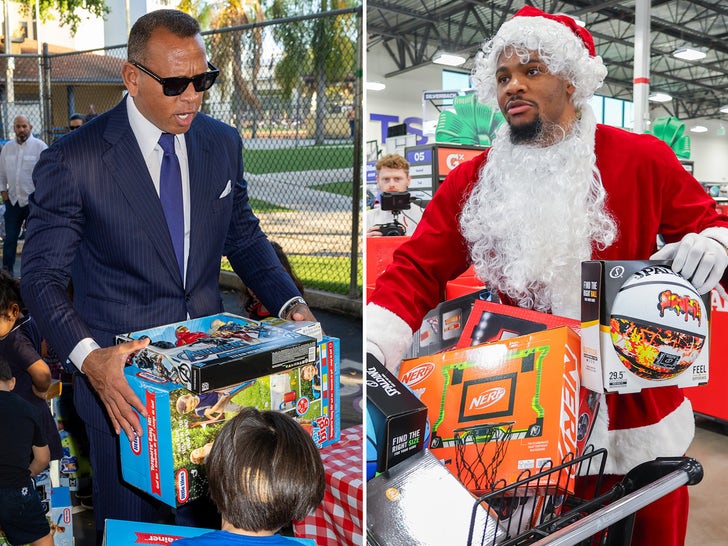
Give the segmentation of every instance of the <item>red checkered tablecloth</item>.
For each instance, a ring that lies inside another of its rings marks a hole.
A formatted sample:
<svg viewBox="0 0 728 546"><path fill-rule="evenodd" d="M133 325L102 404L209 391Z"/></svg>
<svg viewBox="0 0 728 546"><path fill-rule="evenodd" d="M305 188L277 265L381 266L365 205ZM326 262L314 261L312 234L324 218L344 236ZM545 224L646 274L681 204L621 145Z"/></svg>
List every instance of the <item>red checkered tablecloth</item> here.
<svg viewBox="0 0 728 546"><path fill-rule="evenodd" d="M363 546L363 502L362 443L363 425L359 425L342 430L341 441L321 449L321 455L326 474L326 487L324 499L315 512L302 521L294 523L294 532L297 537L313 539L318 546Z"/></svg>

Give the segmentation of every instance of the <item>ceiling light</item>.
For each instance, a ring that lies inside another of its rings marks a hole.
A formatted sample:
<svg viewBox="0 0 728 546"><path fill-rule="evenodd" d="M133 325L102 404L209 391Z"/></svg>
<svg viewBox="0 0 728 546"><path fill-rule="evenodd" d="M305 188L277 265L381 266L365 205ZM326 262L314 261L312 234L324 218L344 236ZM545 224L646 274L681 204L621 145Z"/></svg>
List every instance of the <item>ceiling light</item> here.
<svg viewBox="0 0 728 546"><path fill-rule="evenodd" d="M687 47L683 47L678 49L674 51L672 55L677 58L689 61L693 61L702 59L706 57L706 53L698 50Z"/></svg>
<svg viewBox="0 0 728 546"><path fill-rule="evenodd" d="M704 126L700 125L696 125L690 129L691 132L698 133L704 133L708 131L708 128Z"/></svg>
<svg viewBox="0 0 728 546"><path fill-rule="evenodd" d="M369 82L368 80L365 84L365 88L366 90L377 91L381 91L385 89L387 86L383 83L375 81L374 81Z"/></svg>
<svg viewBox="0 0 728 546"><path fill-rule="evenodd" d="M720 112L728 114L728 105L723 105L725 106L720 107Z"/></svg>
<svg viewBox="0 0 728 546"><path fill-rule="evenodd" d="M438 52L432 57L432 62L438 64L450 66L459 66L465 63L466 59L465 57L455 54L448 53L444 52Z"/></svg>
<svg viewBox="0 0 728 546"><path fill-rule="evenodd" d="M657 102L667 102L672 101L672 96L668 94L660 92L657 92L650 94L648 98L650 101Z"/></svg>

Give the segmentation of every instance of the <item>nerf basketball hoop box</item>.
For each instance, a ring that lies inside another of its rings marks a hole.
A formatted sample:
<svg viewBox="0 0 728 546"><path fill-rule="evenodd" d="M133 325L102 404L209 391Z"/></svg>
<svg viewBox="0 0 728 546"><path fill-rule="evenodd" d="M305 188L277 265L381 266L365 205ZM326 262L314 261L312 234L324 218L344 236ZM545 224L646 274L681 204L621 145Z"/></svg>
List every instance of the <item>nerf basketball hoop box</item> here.
<svg viewBox="0 0 728 546"><path fill-rule="evenodd" d="M115 336L117 343L144 338L150 338L150 345L130 356L128 363L180 384L196 393L202 393L236 384L260 376L279 372L309 363L316 363L316 339L293 331L227 313L221 313Z"/></svg>
<svg viewBox="0 0 728 546"><path fill-rule="evenodd" d="M431 430L430 449L471 492L479 495L491 490L499 480L511 483L537 473L548 466L561 464L564 459L577 454L577 419L579 387L578 362L580 341L578 334L568 327L560 327L513 338L445 352L402 362L399 378L413 390L427 407ZM573 476L565 474L543 482L544 491L569 490L572 486Z"/></svg>
<svg viewBox="0 0 728 546"><path fill-rule="evenodd" d="M204 462L220 429L244 407L255 407L261 410L275 410L285 412L295 418L311 435L318 447L324 447L340 439L340 344L339 339L324 337L318 347L318 358L316 362L247 380L236 385L202 393L195 393L174 382L166 380L148 371L130 365L125 368L125 376L131 387L147 409L147 419L140 417L143 434L128 441L124 434L120 439L120 453L123 479L128 483L173 507L181 506L205 493L207 484Z"/></svg>
<svg viewBox="0 0 728 546"><path fill-rule="evenodd" d="M598 392L633 393L645 388L674 385L687 388L708 382L710 293L700 296L688 281L671 270L669 261L634 260L630 261L586 261L582 263L582 294L581 298L582 332L581 377L585 387Z"/></svg>

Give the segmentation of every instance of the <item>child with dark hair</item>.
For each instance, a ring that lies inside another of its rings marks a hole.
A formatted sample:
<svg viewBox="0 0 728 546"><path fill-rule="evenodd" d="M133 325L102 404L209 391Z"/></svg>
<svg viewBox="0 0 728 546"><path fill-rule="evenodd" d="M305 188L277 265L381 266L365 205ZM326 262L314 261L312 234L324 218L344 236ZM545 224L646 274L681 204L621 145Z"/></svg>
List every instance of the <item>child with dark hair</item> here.
<svg viewBox="0 0 728 546"><path fill-rule="evenodd" d="M60 437L58 430L47 403L46 394L51 384L51 372L49 366L40 356L42 337L36 324L25 312L25 308L20 294L19 281L4 270L0 270L0 355L8 361L16 381L14 392L38 409L41 425L51 453L51 460L60 459L63 455Z"/></svg>
<svg viewBox="0 0 728 546"><path fill-rule="evenodd" d="M48 466L50 459L50 452L41 427L39 413L33 406L12 391L16 382L7 359L0 357L0 437L6 442L0 453L0 526L10 544L31 544L35 546L52 546L53 542L49 525L39 496L31 479ZM0 335L6 335L11 328L3 321L0 331Z"/></svg>
<svg viewBox="0 0 728 546"><path fill-rule="evenodd" d="M325 475L319 452L310 435L290 416L276 411L261 411L247 406L223 427L215 439L207 459L206 470L209 486L209 494L222 516L222 529L193 538L186 538L174 542L175 546L250 546L307 544L315 546L314 541L275 534L296 520L304 519L324 499Z"/></svg>
<svg viewBox="0 0 728 546"><path fill-rule="evenodd" d="M246 287L245 290L245 297L244 308L249 318L255 320L259 320L271 316L271 312L264 307L252 290ZM304 297L304 288L302 282L294 272L287 256L280 244L270 240L270 242L284 268L289 274L300 293Z"/></svg>

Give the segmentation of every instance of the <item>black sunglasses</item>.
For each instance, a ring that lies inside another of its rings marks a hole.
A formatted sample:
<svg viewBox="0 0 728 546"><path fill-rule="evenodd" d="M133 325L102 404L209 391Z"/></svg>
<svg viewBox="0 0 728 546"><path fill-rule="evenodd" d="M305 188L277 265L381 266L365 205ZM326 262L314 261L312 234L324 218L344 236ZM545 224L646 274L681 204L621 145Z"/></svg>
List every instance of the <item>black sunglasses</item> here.
<svg viewBox="0 0 728 546"><path fill-rule="evenodd" d="M210 71L190 77L174 77L162 78L143 65L135 61L128 61L133 65L154 79L162 85L164 95L169 96L177 96L183 93L191 82L196 92L203 92L208 90L214 83L220 71L209 62L207 64Z"/></svg>

